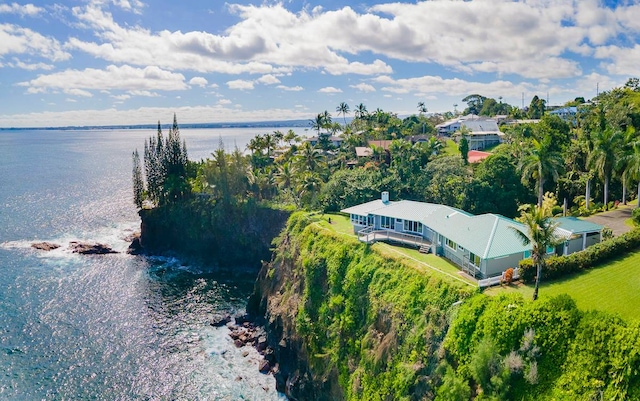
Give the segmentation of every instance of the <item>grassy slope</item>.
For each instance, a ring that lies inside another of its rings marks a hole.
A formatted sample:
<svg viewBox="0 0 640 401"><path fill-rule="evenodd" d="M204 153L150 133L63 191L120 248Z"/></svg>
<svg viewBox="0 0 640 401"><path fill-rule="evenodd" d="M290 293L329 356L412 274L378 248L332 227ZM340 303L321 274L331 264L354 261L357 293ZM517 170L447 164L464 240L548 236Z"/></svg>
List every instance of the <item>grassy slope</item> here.
<svg viewBox="0 0 640 401"><path fill-rule="evenodd" d="M459 268L447 260L432 254L424 254L415 249L398 246L394 246L380 242L373 245L374 249L383 255L390 257L394 259L402 258L404 263L418 270L422 271L429 270L441 278L445 278L475 286L477 285L474 281L461 274ZM319 224L324 228L330 229L338 233L354 238L353 229L348 217L336 214L324 214ZM327 222L331 218L331 225Z"/></svg>

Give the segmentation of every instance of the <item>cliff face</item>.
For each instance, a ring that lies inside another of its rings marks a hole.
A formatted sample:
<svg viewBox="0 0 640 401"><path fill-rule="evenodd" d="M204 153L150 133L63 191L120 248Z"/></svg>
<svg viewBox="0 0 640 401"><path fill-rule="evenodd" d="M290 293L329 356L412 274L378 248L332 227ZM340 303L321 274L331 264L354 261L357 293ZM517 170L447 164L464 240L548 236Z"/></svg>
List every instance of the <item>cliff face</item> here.
<svg viewBox="0 0 640 401"><path fill-rule="evenodd" d="M259 268L261 260L269 260L271 242L283 228L289 215L287 211L277 210L250 203L238 205L215 204L204 200L193 200L140 211L141 221L141 230L140 243L145 253L156 254L176 253L199 259L204 262L222 267L252 267Z"/></svg>
<svg viewBox="0 0 640 401"><path fill-rule="evenodd" d="M507 292L495 298L476 293L478 289L442 280L427 272L418 272L400 261L381 255L376 249L322 227L303 214L294 214L278 240L271 262L263 265L248 307L249 312L265 319L270 344L280 368L276 376L279 389L295 400L481 400L564 400L585 399L640 400L640 321L627 322L606 312L582 312L569 296L545 297L535 302L524 300L520 294Z"/></svg>
<svg viewBox="0 0 640 401"><path fill-rule="evenodd" d="M458 286L416 271L393 259L383 257L355 239L322 229L300 213L290 219L287 230L281 235L271 263L264 264L248 307L250 312L265 317L270 345L275 351L280 370L276 376L279 390L296 400L385 399L433 399L440 379L436 369L442 357L438 355L448 326L449 314L454 303L471 295L475 290L470 287Z"/></svg>

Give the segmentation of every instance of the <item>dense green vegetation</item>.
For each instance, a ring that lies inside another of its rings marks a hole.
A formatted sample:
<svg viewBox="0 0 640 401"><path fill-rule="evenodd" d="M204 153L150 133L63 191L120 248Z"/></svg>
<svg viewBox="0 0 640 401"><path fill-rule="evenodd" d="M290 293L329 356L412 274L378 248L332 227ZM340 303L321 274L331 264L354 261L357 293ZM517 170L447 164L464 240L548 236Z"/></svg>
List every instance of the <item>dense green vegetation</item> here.
<svg viewBox="0 0 640 401"><path fill-rule="evenodd" d="M371 247L317 226L307 214L297 213L289 220L288 228L278 240L275 261L267 267L269 280L280 280L273 292L283 294L282 311L273 311L292 317L296 335L302 339L312 375L318 381L336 374L344 399L371 400L393 399L482 400L582 400L599 399L626 400L640 399L640 323L636 320L627 322L605 312L582 312L568 296L546 296L535 302L526 300L518 293L490 297L454 280L409 267L401 259L384 256Z"/></svg>

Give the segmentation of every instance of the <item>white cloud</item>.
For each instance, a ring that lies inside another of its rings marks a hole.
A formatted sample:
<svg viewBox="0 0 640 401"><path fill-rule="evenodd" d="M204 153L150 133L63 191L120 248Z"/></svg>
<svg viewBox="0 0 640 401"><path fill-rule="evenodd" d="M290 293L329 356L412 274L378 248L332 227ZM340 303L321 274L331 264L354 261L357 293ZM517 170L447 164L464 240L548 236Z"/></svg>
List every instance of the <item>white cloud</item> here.
<svg viewBox="0 0 640 401"><path fill-rule="evenodd" d="M243 80L239 79L237 80L233 80L226 83L229 88L229 89L244 90L252 90L254 89L254 85L253 81Z"/></svg>
<svg viewBox="0 0 640 401"><path fill-rule="evenodd" d="M209 87L214 89L219 88L219 85L215 83L212 83Z"/></svg>
<svg viewBox="0 0 640 401"><path fill-rule="evenodd" d="M267 121L276 121L311 118L313 113L283 108L263 109L247 111L236 107L230 108L219 105L215 106L156 107L147 107L125 110L118 110L114 108L106 109L90 109L59 112L39 112L10 115L0 115L0 127L44 127L65 126L110 125L117 120L120 124L127 125L139 124L145 122L152 123L157 122L159 116L172 116L175 111L182 121L193 123L218 122Z"/></svg>
<svg viewBox="0 0 640 401"><path fill-rule="evenodd" d="M374 92L377 90L372 85L364 83L360 83L355 85L350 85L350 87L355 89L361 92Z"/></svg>
<svg viewBox="0 0 640 401"><path fill-rule="evenodd" d="M38 63L26 63L16 58L13 58L13 62L9 62L5 65L8 67L17 68L23 69L28 71L41 70L51 70L55 67L50 64L40 62Z"/></svg>
<svg viewBox="0 0 640 401"><path fill-rule="evenodd" d="M341 89L329 86L330 87L325 87L318 90L318 92L323 93L342 93L342 91Z"/></svg>
<svg viewBox="0 0 640 401"><path fill-rule="evenodd" d="M74 88L69 88L71 89L64 88L63 92L69 95L85 97L93 97L93 94L85 90Z"/></svg>
<svg viewBox="0 0 640 401"><path fill-rule="evenodd" d="M122 94L120 95L112 95L111 97L117 100L123 101L128 99L131 98L131 95L126 94Z"/></svg>
<svg viewBox="0 0 640 401"><path fill-rule="evenodd" d="M301 86L293 86L293 87L282 85L278 85L276 88L286 91L301 91L305 89Z"/></svg>
<svg viewBox="0 0 640 401"><path fill-rule="evenodd" d="M611 74L631 76L638 76L638 66L640 63L640 45L636 44L631 48L625 48L613 45L611 46L605 46L597 48L594 54L594 58L607 60L602 63L603 68Z"/></svg>
<svg viewBox="0 0 640 401"><path fill-rule="evenodd" d="M44 12L45 11L43 8L35 6L31 3L24 5L20 5L14 2L10 4L0 4L0 13L7 13L18 14L22 16L30 16L32 17Z"/></svg>
<svg viewBox="0 0 640 401"><path fill-rule="evenodd" d="M219 105L226 105L234 103L231 100L227 99L220 99L218 102Z"/></svg>
<svg viewBox="0 0 640 401"><path fill-rule="evenodd" d="M190 86L191 85L199 86L203 88L208 84L208 81L203 77L193 77L189 82Z"/></svg>
<svg viewBox="0 0 640 401"><path fill-rule="evenodd" d="M47 89L79 89L108 90L113 89L132 90L158 90L173 91L187 89L183 75L163 70L157 67L150 66L143 69L131 67L126 65L122 66L109 65L105 70L89 68L82 70L68 70L48 75L40 75L31 81L18 83L22 86L27 86L32 91L40 92Z"/></svg>
<svg viewBox="0 0 640 401"><path fill-rule="evenodd" d="M77 103L77 100L72 98L68 98L64 100L67 102L72 103Z"/></svg>
<svg viewBox="0 0 640 401"><path fill-rule="evenodd" d="M127 92L133 96L150 97L159 97L161 96L157 93L145 90L131 90ZM181 97L177 96L178 100Z"/></svg>
<svg viewBox="0 0 640 401"><path fill-rule="evenodd" d="M61 61L70 59L71 55L63 50L61 45L56 39L44 36L30 29L10 24L0 24L0 57L7 54L27 54L44 58L53 61Z"/></svg>
<svg viewBox="0 0 640 401"><path fill-rule="evenodd" d="M280 83L281 82L278 78L271 74L266 74L268 75L264 75L256 80L256 82L267 85L271 85Z"/></svg>
<svg viewBox="0 0 640 401"><path fill-rule="evenodd" d="M397 80L387 76L383 76L372 79L377 83L385 85L381 90L397 94L416 93L421 94L421 96L431 96L435 93L440 93L453 96L465 96L474 93L480 93L487 96L496 98L511 93L518 93L532 91L534 88L529 84L522 83L518 85L508 81L476 82L463 80L458 78L450 79L444 79L438 76L426 76L410 78L398 79Z"/></svg>

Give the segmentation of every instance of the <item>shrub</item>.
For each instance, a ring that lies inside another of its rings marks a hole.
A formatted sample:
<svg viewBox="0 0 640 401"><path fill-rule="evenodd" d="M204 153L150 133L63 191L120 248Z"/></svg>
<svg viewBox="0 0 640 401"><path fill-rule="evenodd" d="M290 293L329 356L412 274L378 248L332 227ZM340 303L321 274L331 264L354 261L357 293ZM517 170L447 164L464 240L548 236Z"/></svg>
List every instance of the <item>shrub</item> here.
<svg viewBox="0 0 640 401"><path fill-rule="evenodd" d="M640 225L640 208L635 208L632 212L632 218L633 222L637 225Z"/></svg>
<svg viewBox="0 0 640 401"><path fill-rule="evenodd" d="M505 272L505 280L507 284L511 284L513 279L514 271L514 269L512 268L508 268Z"/></svg>
<svg viewBox="0 0 640 401"><path fill-rule="evenodd" d="M624 234L591 246L580 252L565 256L553 256L545 260L545 266L543 270L543 277L550 279L558 278L573 273L590 268L636 248L640 247L640 227ZM526 282L532 282L535 278L536 271L535 267L530 259L524 259L519 263L520 277Z"/></svg>

